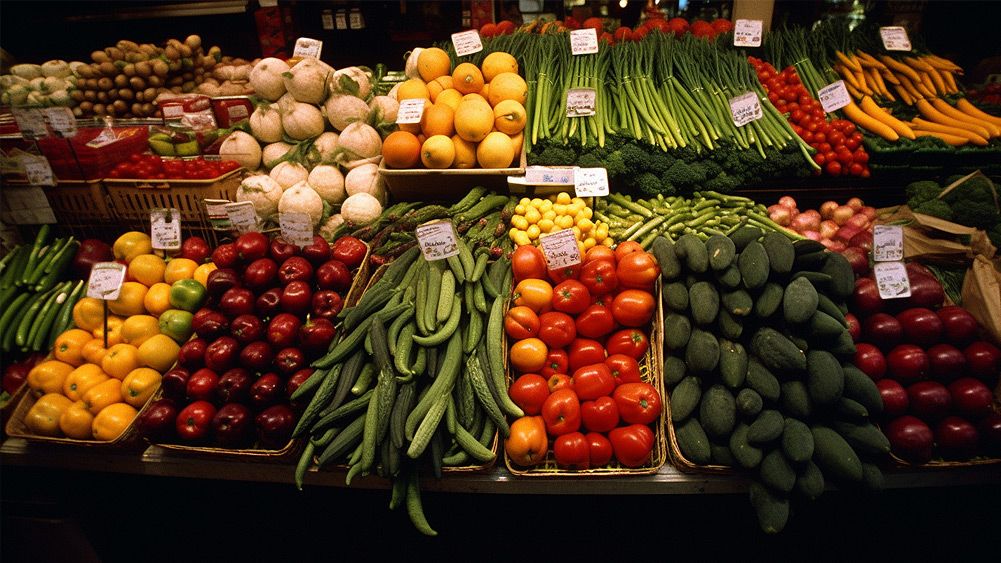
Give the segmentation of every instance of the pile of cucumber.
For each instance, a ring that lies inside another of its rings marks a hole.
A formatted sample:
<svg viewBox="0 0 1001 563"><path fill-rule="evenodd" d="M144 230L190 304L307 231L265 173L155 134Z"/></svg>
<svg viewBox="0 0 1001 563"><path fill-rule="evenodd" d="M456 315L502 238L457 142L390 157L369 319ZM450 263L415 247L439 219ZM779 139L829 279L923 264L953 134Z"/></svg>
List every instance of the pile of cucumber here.
<svg viewBox="0 0 1001 563"><path fill-rule="evenodd" d="M297 487L315 458L320 467L334 463L348 465L347 485L354 476L374 473L393 480L391 508L404 504L413 523L421 533L436 535L422 512L417 472L428 465L439 478L443 467L478 465L496 460L491 448L498 430L505 438L510 432L504 413L520 417L524 413L509 399L504 378L503 329L504 299L509 292L512 273L506 258L489 263L489 249L479 248L474 254L460 236L459 256L428 262L415 246L390 263L353 308L342 310L341 338L333 343L327 354L312 363L317 371L291 398L312 397L292 435L310 437L295 472Z"/></svg>
<svg viewBox="0 0 1001 563"><path fill-rule="evenodd" d="M779 232L763 233L757 226L743 226L729 236L715 235L704 241L688 233L674 242L662 236L651 244L663 272L665 356L664 369L672 422L680 452L693 464L733 466L757 474L750 488L750 499L763 531L773 534L785 528L792 496L814 500L822 494L827 478L845 487L876 491L882 487L882 475L876 463L889 453L889 441L871 421L882 412L882 399L876 385L851 363L855 348L844 317L846 299L853 291L855 277L847 260L812 240L791 241Z"/></svg>
<svg viewBox="0 0 1001 563"><path fill-rule="evenodd" d="M79 243L72 237L49 240L50 225L42 225L33 243L18 246L0 260L0 346L5 354L15 351L26 352L41 352L51 349L56 337L72 325L72 311L74 304L84 295L85 281L62 281L67 268L74 258Z"/></svg>

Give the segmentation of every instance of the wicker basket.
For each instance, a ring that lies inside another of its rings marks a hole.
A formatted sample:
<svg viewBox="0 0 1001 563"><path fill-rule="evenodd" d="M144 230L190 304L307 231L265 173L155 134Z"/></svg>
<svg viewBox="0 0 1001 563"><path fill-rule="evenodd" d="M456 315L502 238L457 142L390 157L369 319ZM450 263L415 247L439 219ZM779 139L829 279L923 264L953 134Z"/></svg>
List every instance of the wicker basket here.
<svg viewBox="0 0 1001 563"><path fill-rule="evenodd" d="M80 238L99 237L107 233L109 223L114 222L114 215L108 201L108 195L101 180L68 180L60 181L55 186L43 188L56 219L58 228L67 234Z"/></svg>
<svg viewBox="0 0 1001 563"><path fill-rule="evenodd" d="M937 459L921 464L915 464L898 457L891 452L889 456L895 466L909 470L918 469L927 469L931 470L970 467L1001 464L1001 457L996 457L978 456L968 460L956 461ZM995 413L1001 413L1001 399L998 395L1001 391L1001 385L995 393L995 399L993 405L993 409Z"/></svg>
<svg viewBox="0 0 1001 563"><path fill-rule="evenodd" d="M651 384L656 388L662 398L662 408L661 417L655 422L654 431L655 437L650 462L640 467L632 468L621 466L617 462L605 467L577 470L560 467L556 462L552 449L549 450L545 459L541 464L527 468L515 464L505 451L505 465L512 474L521 477L558 478L572 477L577 478L630 476L656 474L666 462L668 454L666 445L664 420L667 403L663 382L663 369L657 343L663 341L661 319L659 313L652 324L649 349L640 363L642 380ZM505 364L508 365L507 382L509 386L512 382L512 375L509 364L506 360L507 340L506 335L504 340ZM658 279L655 294L656 302L661 303L661 285Z"/></svg>

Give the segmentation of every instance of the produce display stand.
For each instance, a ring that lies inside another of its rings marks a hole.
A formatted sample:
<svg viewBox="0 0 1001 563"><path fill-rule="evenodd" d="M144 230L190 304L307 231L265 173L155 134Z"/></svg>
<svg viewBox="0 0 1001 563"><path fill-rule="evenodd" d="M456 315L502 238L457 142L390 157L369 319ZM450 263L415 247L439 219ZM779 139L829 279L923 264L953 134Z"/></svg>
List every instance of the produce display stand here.
<svg viewBox="0 0 1001 563"><path fill-rule="evenodd" d="M524 175L527 164L526 155L522 152L517 167L494 169L444 169L440 170L422 169L391 169L386 167L384 160L380 163L379 172L385 181L389 191L395 201L418 201L426 199L428 194L432 193L439 199L457 199L466 194L470 187L478 185L504 193L508 185L507 176Z"/></svg>

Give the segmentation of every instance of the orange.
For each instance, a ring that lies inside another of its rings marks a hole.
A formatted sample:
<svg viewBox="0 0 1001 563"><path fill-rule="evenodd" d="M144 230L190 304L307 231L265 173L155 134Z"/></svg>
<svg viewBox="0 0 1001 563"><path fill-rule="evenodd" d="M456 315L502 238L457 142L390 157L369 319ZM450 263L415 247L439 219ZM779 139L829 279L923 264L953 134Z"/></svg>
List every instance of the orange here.
<svg viewBox="0 0 1001 563"><path fill-rule="evenodd" d="M100 366L93 364L84 364L68 374L63 386L63 394L71 400L76 401L83 399L84 394L91 388L109 379L108 375L104 373Z"/></svg>
<svg viewBox="0 0 1001 563"><path fill-rule="evenodd" d="M101 366L104 372L110 376L119 380L123 380L128 373L140 366L140 362L137 347L130 344L121 343L110 347L107 352L102 361Z"/></svg>
<svg viewBox="0 0 1001 563"><path fill-rule="evenodd" d="M90 388L84 395L82 400L85 406L90 413L95 415L109 405L123 402L121 387L121 382L116 379L108 379Z"/></svg>
<svg viewBox="0 0 1001 563"><path fill-rule="evenodd" d="M128 265L126 275L128 279L137 281L148 287L163 280L166 267L166 262L161 258L153 254L142 254L134 258Z"/></svg>
<svg viewBox="0 0 1001 563"><path fill-rule="evenodd" d="M124 321L119 317L112 315L108 317L107 325L108 327L107 344L109 348L116 344L122 343L123 339L121 332ZM103 340L104 338L104 330L103 325L100 326L92 332L93 337Z"/></svg>
<svg viewBox="0 0 1001 563"><path fill-rule="evenodd" d="M450 138L444 135L436 135L428 138L422 146L421 153L421 160L427 168L438 169L442 169L450 167L455 157L455 149Z"/></svg>
<svg viewBox="0 0 1001 563"><path fill-rule="evenodd" d="M453 162L453 167L459 169L468 169L476 167L477 163L476 156L476 144L463 139L457 135L453 135L452 140L455 151L455 158Z"/></svg>
<svg viewBox="0 0 1001 563"><path fill-rule="evenodd" d="M481 64L482 73L486 82L492 81L494 77L504 72L518 73L519 69L516 59L508 53L499 51L491 53L484 58Z"/></svg>
<svg viewBox="0 0 1001 563"><path fill-rule="evenodd" d="M471 99L462 101L455 113L454 121L456 133L465 140L478 143L484 139L493 128L494 122L494 114L489 104L485 102Z"/></svg>
<svg viewBox="0 0 1001 563"><path fill-rule="evenodd" d="M117 299L108 302L108 307L113 314L125 316L141 314L147 313L144 306L144 299L148 290L147 286L138 282L124 282L121 288L121 291Z"/></svg>
<svg viewBox="0 0 1001 563"><path fill-rule="evenodd" d="M166 283L157 283L150 287L143 299L143 303L144 307L149 315L158 316L172 307L169 302L169 296L171 285Z"/></svg>
<svg viewBox="0 0 1001 563"><path fill-rule="evenodd" d="M148 315L135 315L126 319L123 324L120 332L124 343L137 347L151 337L160 333L158 318Z"/></svg>
<svg viewBox="0 0 1001 563"><path fill-rule="evenodd" d="M163 281L168 284L172 284L176 281L183 279L192 279L195 271L199 265L193 260L185 258L173 258L167 263Z"/></svg>
<svg viewBox="0 0 1001 563"><path fill-rule="evenodd" d="M510 166L514 156L514 148L510 138L505 134L499 131L495 131L488 134L479 144L476 151L477 161L482 168L504 168Z"/></svg>
<svg viewBox="0 0 1001 563"><path fill-rule="evenodd" d="M134 231L123 233L113 244L113 253L116 260L120 260L129 263L136 257L143 254L149 254L153 252L150 236L144 232Z"/></svg>
<svg viewBox="0 0 1001 563"><path fill-rule="evenodd" d="M462 99L463 95L458 90L452 89L447 89L440 93L435 101L436 104L443 104L448 106L455 110Z"/></svg>
<svg viewBox="0 0 1001 563"><path fill-rule="evenodd" d="M452 80L455 89L464 94L479 92L484 87L484 77L480 70L474 64L466 62L457 65L452 74Z"/></svg>
<svg viewBox="0 0 1001 563"><path fill-rule="evenodd" d="M414 168L420 160L421 144L413 133L405 131L396 131L387 136L383 143L382 147L383 161L388 168Z"/></svg>
<svg viewBox="0 0 1001 563"><path fill-rule="evenodd" d="M217 269L217 266L212 262L199 265L194 271L193 278L203 286L207 286L207 278L211 272Z"/></svg>
<svg viewBox="0 0 1001 563"><path fill-rule="evenodd" d="M124 401L129 404L137 408L141 408L156 391L159 387L161 380L161 375L157 371L150 368L139 368L130 372L121 383L121 393Z"/></svg>
<svg viewBox="0 0 1001 563"><path fill-rule="evenodd" d="M126 428L128 428L139 412L133 407L125 403L115 403L106 407L97 414L92 424L92 431L94 439L104 441L112 441L119 437Z"/></svg>
<svg viewBox="0 0 1001 563"><path fill-rule="evenodd" d="M510 138L514 149L514 159L520 159L524 143L524 131Z"/></svg>
<svg viewBox="0 0 1001 563"><path fill-rule="evenodd" d="M481 101L488 104L487 98L478 93L471 93L463 95L460 101L474 100Z"/></svg>
<svg viewBox="0 0 1001 563"><path fill-rule="evenodd" d="M103 320L104 303L99 299L88 297L83 297L74 305L73 312L73 319L76 327L87 331L92 331L100 326Z"/></svg>
<svg viewBox="0 0 1001 563"><path fill-rule="evenodd" d="M92 424L94 416L87 409L83 400L75 402L63 412L59 420L59 427L66 436L73 439L88 440L92 438Z"/></svg>
<svg viewBox="0 0 1001 563"><path fill-rule="evenodd" d="M524 80L517 74L510 72L503 72L494 77L490 82L489 95L488 99L491 105L495 106L504 100L514 100L524 105L527 99L527 85Z"/></svg>
<svg viewBox="0 0 1001 563"><path fill-rule="evenodd" d="M74 369L73 365L57 360L49 360L38 364L29 371L27 378L27 383L32 390L39 391L43 393L61 393L65 381L67 377Z"/></svg>
<svg viewBox="0 0 1001 563"><path fill-rule="evenodd" d="M83 356L87 362L100 365L103 358L107 352L107 348L104 347L103 338L93 338L84 345L82 352Z"/></svg>
<svg viewBox="0 0 1001 563"><path fill-rule="evenodd" d="M426 81L430 81L441 76L448 75L451 67L451 63L447 52L436 47L423 49L418 56L417 63L418 71L422 79Z"/></svg>
<svg viewBox="0 0 1001 563"><path fill-rule="evenodd" d="M173 339L166 335L158 334L146 340L138 349L138 354L141 365L150 367L162 373L168 370L176 361L180 347Z"/></svg>
<svg viewBox="0 0 1001 563"><path fill-rule="evenodd" d="M82 353L82 348L92 337L90 333L80 329L71 329L64 332L57 337L54 343L53 353L56 359L64 362L73 366L79 366L85 362Z"/></svg>
<svg viewBox="0 0 1001 563"><path fill-rule="evenodd" d="M426 84L423 80L414 78L401 83L397 92L397 98L399 102L407 99L430 99L430 93Z"/></svg>
<svg viewBox="0 0 1001 563"><path fill-rule="evenodd" d="M446 75L437 78L427 83L427 87L429 92L429 96L432 102L436 102L437 97L441 92L449 89L453 89L453 81L451 76Z"/></svg>
<svg viewBox="0 0 1001 563"><path fill-rule="evenodd" d="M509 135L515 135L519 133L524 129L527 119L526 110L522 104L514 100L503 100L494 107L494 126L496 130Z"/></svg>
<svg viewBox="0 0 1001 563"><path fill-rule="evenodd" d="M422 132L425 136L430 137L436 135L441 135L450 136L454 134L454 111L449 105L443 104L436 104L426 107L422 117L421 126Z"/></svg>
<svg viewBox="0 0 1001 563"><path fill-rule="evenodd" d="M477 94L481 96L486 100L489 99L489 83L485 83L482 88Z"/></svg>

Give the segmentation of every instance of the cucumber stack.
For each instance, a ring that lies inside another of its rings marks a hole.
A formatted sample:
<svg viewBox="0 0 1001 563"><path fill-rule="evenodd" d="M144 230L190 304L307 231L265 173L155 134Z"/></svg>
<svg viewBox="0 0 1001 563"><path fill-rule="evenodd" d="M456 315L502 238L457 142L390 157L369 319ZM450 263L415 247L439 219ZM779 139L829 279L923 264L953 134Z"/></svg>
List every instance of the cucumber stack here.
<svg viewBox="0 0 1001 563"><path fill-rule="evenodd" d="M758 479L750 486L750 498L762 529L771 534L782 530L787 522L791 497L814 499L823 493L826 478L844 487L878 491L883 481L877 464L889 451L889 441L871 421L882 411L882 400L874 383L850 363L855 350L844 316L845 300L855 287L852 269L842 256L811 240L792 242L782 234L745 225L728 236L716 234L703 241L690 233L675 241L659 236L652 245L662 270L664 287L665 380L677 442L683 455L693 463L731 466L755 473Z"/></svg>

